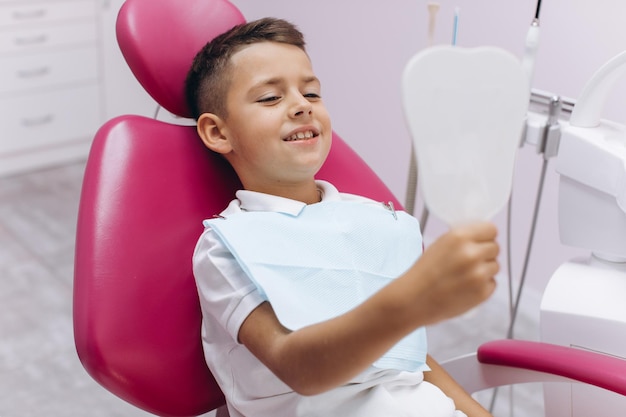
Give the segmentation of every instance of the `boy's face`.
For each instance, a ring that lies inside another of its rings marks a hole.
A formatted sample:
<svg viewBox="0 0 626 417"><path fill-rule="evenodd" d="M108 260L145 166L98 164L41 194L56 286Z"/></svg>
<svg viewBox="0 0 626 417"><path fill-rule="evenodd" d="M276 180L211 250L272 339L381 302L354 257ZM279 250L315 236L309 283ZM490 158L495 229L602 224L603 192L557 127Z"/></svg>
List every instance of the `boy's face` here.
<svg viewBox="0 0 626 417"><path fill-rule="evenodd" d="M275 193L276 189L312 181L328 154L331 144L332 133L329 115L321 99L320 83L314 74L311 63L306 53L296 46L271 42L262 42L245 47L232 56L231 84L226 100L227 114L221 130L229 145L228 152L223 152L238 174L245 188L254 191Z"/></svg>

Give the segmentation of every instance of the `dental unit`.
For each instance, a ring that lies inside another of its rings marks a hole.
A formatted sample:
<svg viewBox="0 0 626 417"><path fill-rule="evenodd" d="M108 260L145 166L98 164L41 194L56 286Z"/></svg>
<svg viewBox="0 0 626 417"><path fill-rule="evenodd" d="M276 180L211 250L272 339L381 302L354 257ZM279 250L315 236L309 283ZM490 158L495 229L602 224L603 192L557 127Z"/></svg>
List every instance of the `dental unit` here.
<svg viewBox="0 0 626 417"><path fill-rule="evenodd" d="M559 234L562 244L589 251L586 257L565 262L552 275L543 295L540 310L540 329L542 341L584 349L626 359L626 177L626 126L601 118L606 101L614 85L626 72L626 52L617 55L594 73L576 100L530 88L534 72L534 60L539 42L539 1L537 11L527 35L524 57L509 68L507 52L490 47L464 48L445 46L430 47L416 54L406 66L403 81L403 102L408 126L414 141L425 209L450 225L476 220L487 220L503 207L510 196L513 159L517 149L523 146L535 147L543 162L536 204L536 210L541 202L547 165L551 159L559 176L558 205ZM575 384L545 384L545 417L570 416L613 416L617 410L626 410L626 399L601 389ZM523 288L528 258L536 225L536 211L532 223L525 263L507 336L513 339L516 314Z"/></svg>
<svg viewBox="0 0 626 417"><path fill-rule="evenodd" d="M556 171L560 174L559 182L558 207L560 239L563 244L590 251L589 257L569 261L560 266L552 276L542 298L540 322L542 340L626 358L626 305L623 300L626 293L626 126L600 117L613 84L626 72L626 51L616 56L599 69L586 85L572 109L569 119L546 125L547 137L557 143L546 143L544 149L549 154L554 153ZM615 410L626 410L626 400L597 389L573 385L569 387L545 386L545 399L546 415L587 415L604 416L615 415Z"/></svg>

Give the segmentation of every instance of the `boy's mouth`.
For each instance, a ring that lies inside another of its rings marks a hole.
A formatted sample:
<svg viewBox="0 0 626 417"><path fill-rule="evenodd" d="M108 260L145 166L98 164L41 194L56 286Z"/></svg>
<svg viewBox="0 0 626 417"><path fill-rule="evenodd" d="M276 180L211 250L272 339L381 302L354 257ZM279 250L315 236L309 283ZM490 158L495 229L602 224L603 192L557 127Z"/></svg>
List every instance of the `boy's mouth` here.
<svg viewBox="0 0 626 417"><path fill-rule="evenodd" d="M305 140L313 138L318 136L320 134L312 130L307 130L309 131L302 131L295 133L290 136L282 140L287 141L294 141Z"/></svg>

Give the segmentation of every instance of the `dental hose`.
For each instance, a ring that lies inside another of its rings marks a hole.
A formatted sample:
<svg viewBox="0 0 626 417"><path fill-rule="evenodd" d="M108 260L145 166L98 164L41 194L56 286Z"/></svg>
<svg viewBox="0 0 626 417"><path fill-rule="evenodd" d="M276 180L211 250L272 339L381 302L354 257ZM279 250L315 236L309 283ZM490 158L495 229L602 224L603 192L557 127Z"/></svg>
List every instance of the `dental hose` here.
<svg viewBox="0 0 626 417"><path fill-rule="evenodd" d="M527 271L530 258L530 253L532 248L544 185L548 162L548 158L544 155L535 205L531 222L531 227L519 284L516 295L513 294L512 261L512 255L511 251L512 243L511 235L512 211L512 193L509 199L507 207L507 270L509 294L509 302L510 318L507 330L506 337L511 340L514 336L514 330L519 310L522 292L525 285ZM541 7L541 0L537 0L535 14L527 33L525 43L525 50L521 63L531 85L534 74L535 60L539 44L540 34L539 18ZM490 413L494 413L493 412L498 394L497 386L493 391L489 408ZM546 135L552 123L558 123L552 113L548 124L545 129ZM513 396L511 391L510 399L510 415L513 415Z"/></svg>
<svg viewBox="0 0 626 417"><path fill-rule="evenodd" d="M538 193L534 210L530 234L520 281L515 302L513 302L512 283L511 254L510 250L511 246L511 232L510 234L512 195L509 200L507 228L507 259L509 282L509 298L511 313L510 323L507 332L507 338L513 338L513 332L519 306L521 295L525 281L529 258L537 220L539 207L545 179L547 163L547 158L544 152L544 162L542 168ZM528 77L530 85L534 72L534 64L539 42L539 17L541 5L541 0L537 0L535 15L527 34L525 52L522 60L522 64ZM545 144L550 128L558 123L558 115L561 107L551 106L548 122L545 129L543 139Z"/></svg>

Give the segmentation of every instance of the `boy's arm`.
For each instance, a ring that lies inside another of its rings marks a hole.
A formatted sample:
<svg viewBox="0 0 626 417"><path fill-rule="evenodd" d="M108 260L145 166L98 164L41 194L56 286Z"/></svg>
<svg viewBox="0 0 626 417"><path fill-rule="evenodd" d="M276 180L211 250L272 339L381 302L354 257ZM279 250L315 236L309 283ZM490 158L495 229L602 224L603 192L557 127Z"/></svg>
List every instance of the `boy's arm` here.
<svg viewBox="0 0 626 417"><path fill-rule="evenodd" d="M424 379L440 388L448 397L452 398L457 409L464 412L469 417L493 417L486 409L475 400L448 374L444 368L440 365L428 354L427 360L427 364L432 370L424 373Z"/></svg>
<svg viewBox="0 0 626 417"><path fill-rule="evenodd" d="M478 223L449 231L432 244L409 270L354 309L336 318L291 332L279 323L269 303L263 303L249 315L240 328L239 339L255 356L296 392L306 395L318 394L345 383L368 367L402 338L416 329L463 313L486 299L495 289L494 277L498 271L497 256L496 227L489 223Z"/></svg>

